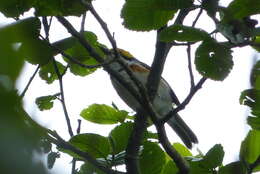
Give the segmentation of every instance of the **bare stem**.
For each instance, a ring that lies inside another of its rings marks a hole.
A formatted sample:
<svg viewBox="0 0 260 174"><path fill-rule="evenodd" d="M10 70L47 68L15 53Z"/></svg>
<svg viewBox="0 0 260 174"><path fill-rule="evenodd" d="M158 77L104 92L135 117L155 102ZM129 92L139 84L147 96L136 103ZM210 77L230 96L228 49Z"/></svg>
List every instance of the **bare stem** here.
<svg viewBox="0 0 260 174"><path fill-rule="evenodd" d="M20 96L22 99L25 95L25 94L29 88L29 86L30 86L38 71L39 71L40 65L38 65L33 74L30 78L26 86Z"/></svg>

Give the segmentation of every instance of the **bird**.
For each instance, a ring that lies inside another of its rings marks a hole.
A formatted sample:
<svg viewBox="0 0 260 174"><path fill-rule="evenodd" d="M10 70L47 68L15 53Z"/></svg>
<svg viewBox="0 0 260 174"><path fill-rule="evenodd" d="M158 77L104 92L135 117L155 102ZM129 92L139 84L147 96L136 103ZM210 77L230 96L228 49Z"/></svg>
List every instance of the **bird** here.
<svg viewBox="0 0 260 174"><path fill-rule="evenodd" d="M173 111L174 107L180 104L180 103L177 97L170 86L165 79L161 76L157 92L152 103L153 109L158 113L157 115L161 118L165 117L170 111ZM151 67L135 58L131 53L122 49L118 49L119 57L122 62L127 66L133 76L141 83L143 87L146 87L146 83L148 78ZM187 147L191 149L194 144L198 143L197 135L192 131L189 127L179 115L177 112L176 114L171 116L167 123L176 133ZM137 112L140 107L142 107L135 97L113 76L110 76L111 81L113 86L120 97L130 108ZM114 62L110 64L110 67L120 74L123 79L129 84L138 92L138 88L135 84L132 79L129 75L124 67L118 62L114 61Z"/></svg>

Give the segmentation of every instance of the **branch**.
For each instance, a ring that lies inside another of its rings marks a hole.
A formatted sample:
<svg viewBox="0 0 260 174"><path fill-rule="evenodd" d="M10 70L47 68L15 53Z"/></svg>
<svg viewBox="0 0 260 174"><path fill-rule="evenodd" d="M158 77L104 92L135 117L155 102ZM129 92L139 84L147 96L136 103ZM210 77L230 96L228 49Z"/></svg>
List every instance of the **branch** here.
<svg viewBox="0 0 260 174"><path fill-rule="evenodd" d="M56 138L54 143L58 146L57 147L73 152L83 158L84 160L89 162L96 167L102 171L107 174L126 174L123 172L115 171L109 168L104 166L100 163L88 153L86 152L84 152L75 147L64 140L55 132L49 132L52 136Z"/></svg>
<svg viewBox="0 0 260 174"><path fill-rule="evenodd" d="M163 123L167 122L170 118L181 110L183 110L186 106L191 100L198 90L200 89L207 79L206 77L202 77L198 83L190 90L190 92L183 102L179 105L173 110L171 111L161 120Z"/></svg>
<svg viewBox="0 0 260 174"><path fill-rule="evenodd" d="M203 11L203 9L201 7L195 19L192 24L192 26L193 28L196 24Z"/></svg>
<svg viewBox="0 0 260 174"><path fill-rule="evenodd" d="M99 15L94 8L91 3L88 2L84 0L81 0L81 1L85 7L87 9L91 12L101 26L107 36L107 37L109 40L115 52L116 51L117 53L117 46L115 41L112 35L107 26L107 25Z"/></svg>
<svg viewBox="0 0 260 174"><path fill-rule="evenodd" d="M194 77L192 69L191 56L191 46L188 42L187 48L187 52L188 62L188 67L190 78L191 89L190 89L191 91L193 87L194 89L195 82L194 81Z"/></svg>
<svg viewBox="0 0 260 174"><path fill-rule="evenodd" d="M151 71L148 77L148 79L146 87L147 87L150 100L153 100L158 88L161 77L166 59L169 51L172 45L168 43L162 42L159 39L160 31L166 27L168 26L165 26L163 27L157 31L157 37L155 54L151 68ZM181 9L174 23L175 24L182 24L182 23L184 19L187 15L191 9Z"/></svg>
<svg viewBox="0 0 260 174"><path fill-rule="evenodd" d="M160 81L164 66L167 56L168 53L170 49L170 45L168 43L164 42L162 42L159 40L160 32L163 28L168 27L166 26L157 31L157 35L156 48L154 57L153 62L151 68L151 70L149 74L148 79L146 86L148 90L148 94L151 101L153 101L154 98L156 94Z"/></svg>
<svg viewBox="0 0 260 174"><path fill-rule="evenodd" d="M27 91L32 82L36 75L39 70L40 66L41 65L38 65L33 74L30 78L26 86L20 96L20 98L22 98L26 95L25 94Z"/></svg>
<svg viewBox="0 0 260 174"><path fill-rule="evenodd" d="M72 163L71 174L76 174L76 165L77 161L76 158L73 158ZM78 134L80 134L81 126L81 121L82 120L78 119L78 126L76 132Z"/></svg>
<svg viewBox="0 0 260 174"><path fill-rule="evenodd" d="M56 74L57 74L60 88L61 101L60 99L63 109L63 110L65 117L68 129L68 131L71 137L74 135L72 129L71 122L70 124L70 119L68 114L67 109L65 102L65 99L63 87L63 81L62 79L63 77L59 71L57 64L55 60L56 59L53 59L53 63Z"/></svg>
<svg viewBox="0 0 260 174"><path fill-rule="evenodd" d="M167 153L173 160L178 168L180 172L180 174L188 174L189 172L189 165L185 159L176 151L169 141L164 128L163 124L157 124L156 127L158 134L159 140L163 147Z"/></svg>
<svg viewBox="0 0 260 174"><path fill-rule="evenodd" d="M140 147L143 137L144 131L146 130L147 126L147 118L148 118L146 113L140 110L141 111L138 111L135 117L135 120L133 129L129 138L128 143L126 150L126 155L125 160L127 172L129 174L140 174L139 159L139 151Z"/></svg>
<svg viewBox="0 0 260 174"><path fill-rule="evenodd" d="M86 15L86 11L82 16L81 25L80 32L84 32L85 31L85 27Z"/></svg>

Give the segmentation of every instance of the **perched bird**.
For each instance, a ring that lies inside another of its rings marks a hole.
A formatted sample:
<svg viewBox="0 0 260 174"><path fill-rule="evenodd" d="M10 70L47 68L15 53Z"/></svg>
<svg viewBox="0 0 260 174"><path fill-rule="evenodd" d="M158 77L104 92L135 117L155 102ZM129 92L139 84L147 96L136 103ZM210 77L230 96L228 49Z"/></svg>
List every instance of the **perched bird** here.
<svg viewBox="0 0 260 174"><path fill-rule="evenodd" d="M154 98L152 105L157 113L162 118L167 115L171 111L172 111L174 106L180 104L177 97L166 80L161 77L158 88L158 90ZM120 58L139 82L146 88L146 83L148 78L149 72L151 68L147 65L133 57L131 54L126 51L119 49ZM198 143L197 137L193 132L178 114L171 116L167 123L177 134L188 148L191 148L193 143ZM118 94L125 103L136 112L139 108L142 107L133 95L122 85L113 77L111 75L111 81L114 87ZM132 85L133 89L138 90L138 89L124 68L118 62L113 62L110 66L121 75L128 84Z"/></svg>

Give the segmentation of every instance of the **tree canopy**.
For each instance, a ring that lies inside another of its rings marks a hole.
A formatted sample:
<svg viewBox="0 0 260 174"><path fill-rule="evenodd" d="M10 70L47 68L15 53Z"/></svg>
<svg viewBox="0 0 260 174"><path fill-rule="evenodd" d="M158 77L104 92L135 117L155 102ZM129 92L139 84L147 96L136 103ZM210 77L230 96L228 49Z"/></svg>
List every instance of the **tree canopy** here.
<svg viewBox="0 0 260 174"><path fill-rule="evenodd" d="M186 147L180 143L173 143L169 141L165 131L164 123L170 119L170 113L161 119L155 117L156 113L150 105L158 88L162 71L169 52L172 48L176 49L180 46L186 47L188 67L182 67L188 69L190 77L190 91L186 98L178 104L171 114L181 111L188 105L197 91L208 87L203 85L206 80L223 81L228 76L236 62L232 55L233 48L249 46L260 52L260 28L258 24L259 20L253 18L260 15L260 0L234 0L226 7L220 5L218 0L203 0L199 1L185 0L126 0L121 10L122 24L126 29L139 32L156 31L155 51L150 73L148 78L147 85L142 86L130 72L129 75L139 90L140 94L111 66L111 62L118 62L127 73L128 70L120 60L120 56L133 56L117 47L117 43L104 20L100 16L95 7L95 2L87 0L2 0L0 3L0 12L8 19L14 21L0 27L0 136L1 140L0 151L1 156L0 169L1 173L40 173L45 174L49 172L42 162L35 160L37 154L48 154L48 160L47 167L51 169L62 152L68 154L72 157L72 174L89 174L96 173L121 174L125 173L130 174L187 174L245 174L260 171L260 61L256 61L251 71L250 79L251 87L242 91L239 100L240 104L248 106L250 113L247 118L247 123L251 128L246 137L241 143L239 160L224 165L223 160L225 153L221 144L216 144L205 154L200 153L194 154ZM105 70L139 100L143 108L133 116L128 112L119 108L115 105L93 104L79 112L84 122L91 122L103 125L115 125L108 135L104 136L94 133L80 133L80 121L77 132L73 131L64 95L63 84L65 76L69 74L76 76L87 77L91 74L95 75L95 71L101 68ZM61 102L70 138L67 142L55 130L51 130L38 124L23 108L23 98L37 73L48 85L57 80L60 88L58 93L38 97L35 102L41 111L52 109L54 100ZM110 41L111 46L100 42L95 32L85 30L85 23L86 15L92 14ZM25 62L35 65L36 68L23 92L19 94L15 86L20 75ZM70 36L52 43L49 32L56 29L52 27L54 22L61 24L67 31ZM215 23L214 30L210 31L206 28L197 28L196 24L200 19L203 12L207 15L208 19ZM80 28L75 28L72 24L72 16L82 19ZM149 117L150 125L155 124L156 132L147 130L146 118ZM188 15L194 12L198 15L187 24L183 24ZM198 82L194 81L193 62L201 78ZM191 47L197 49L192 56ZM123 166L126 170L121 170L116 166ZM34 13L23 15L30 10ZM81 164L80 168L76 168L76 163Z"/></svg>

